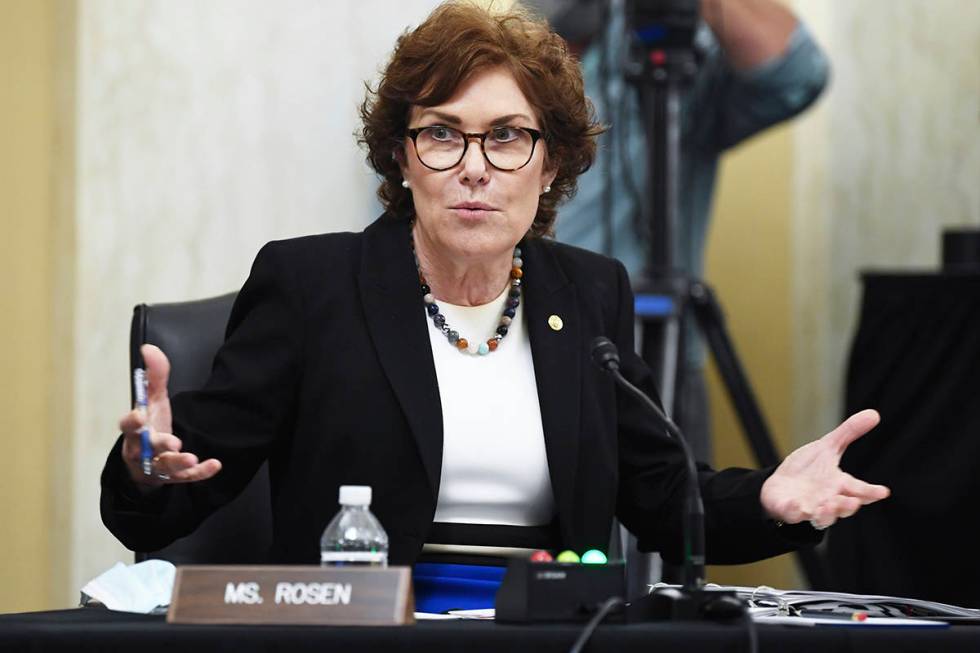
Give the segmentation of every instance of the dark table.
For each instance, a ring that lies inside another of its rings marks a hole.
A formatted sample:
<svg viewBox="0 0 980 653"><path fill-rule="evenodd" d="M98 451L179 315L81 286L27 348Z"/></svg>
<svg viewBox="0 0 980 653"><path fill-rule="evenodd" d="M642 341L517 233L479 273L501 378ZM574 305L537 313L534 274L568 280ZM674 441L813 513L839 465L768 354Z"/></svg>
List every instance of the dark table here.
<svg viewBox="0 0 980 653"><path fill-rule="evenodd" d="M70 610L0 615L0 651L84 651L140 653L154 652L185 653L192 651L266 652L341 651L350 653L372 651L458 651L469 653L512 651L566 652L578 636L579 625L548 625L514 626L482 621L429 621L406 627L207 626L166 624L163 617L110 612L103 609L89 608ZM758 626L760 652L872 652L907 653L980 651L980 626L961 625L946 629L912 628ZM748 650L748 635L743 625L663 623L600 626L585 651L681 653L739 652Z"/></svg>

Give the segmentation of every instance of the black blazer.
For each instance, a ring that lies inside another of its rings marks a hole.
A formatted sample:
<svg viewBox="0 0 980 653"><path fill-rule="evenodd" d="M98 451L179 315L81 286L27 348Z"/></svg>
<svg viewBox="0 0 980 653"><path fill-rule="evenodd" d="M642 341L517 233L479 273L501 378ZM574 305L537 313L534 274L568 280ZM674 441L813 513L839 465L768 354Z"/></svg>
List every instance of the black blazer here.
<svg viewBox="0 0 980 653"><path fill-rule="evenodd" d="M389 535L391 564L414 564L429 531L437 503L442 455L442 422L440 397L406 221L384 215L361 233L328 234L269 243L260 251L233 308L224 342L205 388L173 397L174 430L188 451L222 460L224 469L212 479L195 484L169 486L145 499L133 490L116 444L103 470L101 509L104 523L125 545L136 550L155 550L192 531L209 513L239 493L265 458L270 462L274 531L271 562L317 563L320 533L336 511L339 485L366 484L374 488L372 508ZM619 345L624 375L649 393L656 393L649 370L633 352L633 298L624 268L614 260L548 240L522 242L525 275L524 302L562 546L579 551L607 547L614 514L638 537L642 548L661 551L670 561L680 558L684 465L679 448L655 426L635 401L619 392L610 377L589 363L589 343L603 334ZM706 545L709 562L744 562L784 552L815 537L813 530L778 528L762 514L758 495L767 471L727 470L717 473L704 466L699 474L706 510ZM559 315L565 326L557 332L547 325L549 316ZM499 415L501 429L521 415Z"/></svg>

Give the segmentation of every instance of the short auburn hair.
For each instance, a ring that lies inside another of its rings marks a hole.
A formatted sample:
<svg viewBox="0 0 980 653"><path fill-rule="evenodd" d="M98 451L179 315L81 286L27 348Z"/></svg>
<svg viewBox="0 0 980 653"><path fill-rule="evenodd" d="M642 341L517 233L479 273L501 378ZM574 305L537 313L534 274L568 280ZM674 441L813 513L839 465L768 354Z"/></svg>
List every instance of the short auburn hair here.
<svg viewBox="0 0 980 653"><path fill-rule="evenodd" d="M550 29L546 22L518 5L500 13L469 2L451 1L438 6L420 26L400 36L375 91L368 85L366 97L360 108L362 124L359 141L368 148L367 161L383 179L377 195L389 213L399 217L411 217L414 209L410 190L401 186L402 176L397 151L404 146L411 106L436 106L450 99L460 85L476 72L501 65L510 72L537 114L547 147L546 167L558 171L549 192L540 197L537 213L527 235L532 236L553 235L557 204L575 194L577 177L591 167L596 151L595 137L603 131L590 101L586 98L579 62L567 49L565 41Z"/></svg>

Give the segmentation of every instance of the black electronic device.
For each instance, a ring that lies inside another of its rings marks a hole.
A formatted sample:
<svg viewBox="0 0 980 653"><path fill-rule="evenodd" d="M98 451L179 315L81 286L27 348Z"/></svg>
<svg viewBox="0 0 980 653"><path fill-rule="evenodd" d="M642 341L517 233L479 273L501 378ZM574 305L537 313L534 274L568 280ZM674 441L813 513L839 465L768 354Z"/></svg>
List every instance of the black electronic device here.
<svg viewBox="0 0 980 653"><path fill-rule="evenodd" d="M627 4L627 19L638 41L648 49L659 48L689 48L693 46L694 37L700 18L700 0L629 0Z"/></svg>
<svg viewBox="0 0 980 653"><path fill-rule="evenodd" d="M944 271L951 272L975 272L980 271L980 229L976 228L945 229L942 238L942 266Z"/></svg>
<svg viewBox="0 0 980 653"><path fill-rule="evenodd" d="M495 610L495 621L516 623L569 622L585 622L593 616L603 602L612 597L624 597L626 592L624 564L620 562L611 562L604 564L592 564L545 562L533 562L522 558L509 561L507 572L496 597ZM621 612L611 614L607 620L622 620L623 616Z"/></svg>
<svg viewBox="0 0 980 653"><path fill-rule="evenodd" d="M648 594L633 600L626 607L626 620L631 623L637 623L654 621L724 621L743 617L748 609L745 602L738 598L733 590L706 588L690 589L672 586L655 589Z"/></svg>

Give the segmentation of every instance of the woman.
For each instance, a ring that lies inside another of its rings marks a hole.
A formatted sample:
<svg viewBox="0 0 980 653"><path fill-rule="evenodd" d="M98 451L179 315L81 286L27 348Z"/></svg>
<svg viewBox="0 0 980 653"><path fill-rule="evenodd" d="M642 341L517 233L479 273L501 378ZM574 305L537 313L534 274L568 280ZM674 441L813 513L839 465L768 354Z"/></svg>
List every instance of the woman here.
<svg viewBox="0 0 980 653"><path fill-rule="evenodd" d="M139 416L134 411L121 418L122 435L103 471L102 515L107 527L132 549L156 549L185 534L244 487L263 460L270 460L274 521L273 562L316 563L320 535L335 510L338 485L363 484L374 487L373 509L389 535L391 564L415 564L426 542L606 549L614 515L638 536L641 546L679 558L684 468L679 448L587 358L592 338L604 334L620 346L623 374L649 393L655 393L649 370L632 352L633 299L623 266L614 261L548 240L559 200L574 193L575 179L591 163L597 132L577 68L560 38L518 10L499 16L467 4L446 4L400 40L377 91L361 107L369 159L383 179L379 194L388 211L360 234L331 234L270 243L259 254L232 311L225 341L204 390L166 397L167 357L153 346L145 346L156 475L144 476L139 465ZM709 562L736 563L770 556L818 539L820 529L887 494L887 489L849 478L836 465L848 443L875 425L878 416L868 410L790 456L775 470L701 470Z"/></svg>

